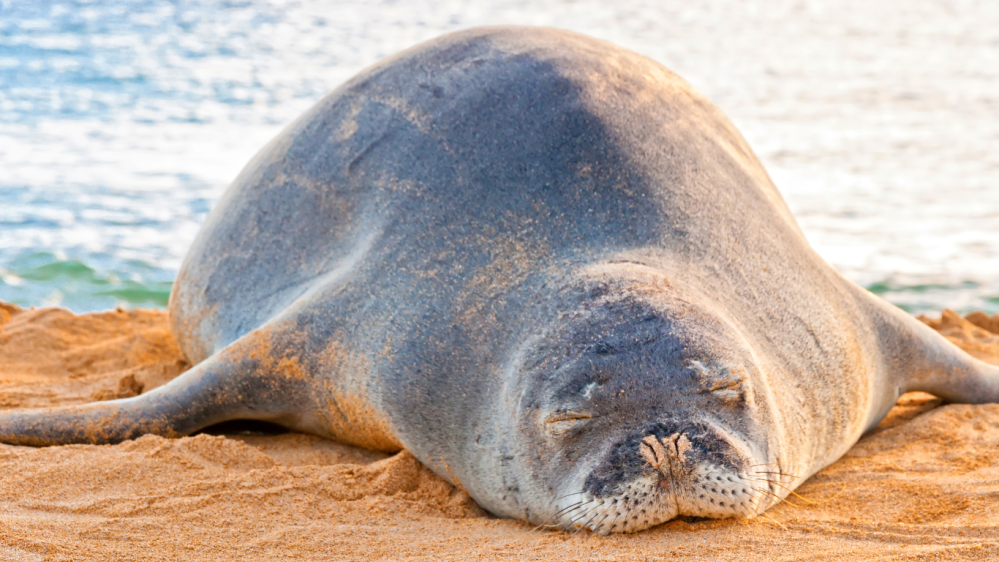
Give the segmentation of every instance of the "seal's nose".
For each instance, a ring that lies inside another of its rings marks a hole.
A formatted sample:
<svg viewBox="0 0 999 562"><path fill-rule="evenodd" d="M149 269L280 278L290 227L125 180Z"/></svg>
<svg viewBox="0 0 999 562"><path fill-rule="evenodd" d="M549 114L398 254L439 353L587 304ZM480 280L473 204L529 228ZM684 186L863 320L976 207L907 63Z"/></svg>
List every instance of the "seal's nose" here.
<svg viewBox="0 0 999 562"><path fill-rule="evenodd" d="M644 459L651 464L654 468L658 469L667 461L666 452L663 446L655 436L648 435L639 443L639 450Z"/></svg>
<svg viewBox="0 0 999 562"><path fill-rule="evenodd" d="M692 449L691 443L685 433L673 433L668 437L658 438L653 435L647 435L639 444L639 454L655 468L661 470L669 467L663 466L670 461L674 466L678 466L686 461L686 453Z"/></svg>

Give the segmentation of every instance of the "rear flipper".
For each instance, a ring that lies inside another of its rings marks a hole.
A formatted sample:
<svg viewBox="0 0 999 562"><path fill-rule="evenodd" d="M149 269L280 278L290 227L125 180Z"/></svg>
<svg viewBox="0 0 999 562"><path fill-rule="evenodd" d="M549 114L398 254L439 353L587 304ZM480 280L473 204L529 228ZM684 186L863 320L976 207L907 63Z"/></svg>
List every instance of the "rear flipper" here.
<svg viewBox="0 0 999 562"><path fill-rule="evenodd" d="M926 345L925 355L912 363L905 386L906 391L914 390L925 391L941 398L948 402L974 404L999 403L999 368L972 357L932 329L918 321L914 321L920 331L924 332L924 341Z"/></svg>
<svg viewBox="0 0 999 562"><path fill-rule="evenodd" d="M899 393L911 391L924 391L935 395L949 402L974 404L989 403L999 403L999 368L972 357L932 329L903 311L879 299L875 299L880 310L881 322L877 330L882 351L896 379Z"/></svg>
<svg viewBox="0 0 999 562"><path fill-rule="evenodd" d="M275 369L265 346L253 345L268 335L259 330L240 339L167 384L137 397L75 406L33 410L0 412L0 442L19 445L42 446L78 443L102 444L115 443L149 434L173 437L187 435L213 424L236 419L271 421L297 430L305 423L302 396L302 381L283 375Z"/></svg>

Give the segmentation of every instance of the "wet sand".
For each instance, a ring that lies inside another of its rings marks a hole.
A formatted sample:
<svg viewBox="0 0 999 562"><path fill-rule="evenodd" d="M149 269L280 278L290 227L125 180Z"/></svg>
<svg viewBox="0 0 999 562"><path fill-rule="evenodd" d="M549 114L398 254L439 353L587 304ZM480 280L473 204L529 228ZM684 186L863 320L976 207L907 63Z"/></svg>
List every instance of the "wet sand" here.
<svg viewBox="0 0 999 562"><path fill-rule="evenodd" d="M633 535L599 536L537 530L525 523L493 518L404 452L389 457L305 435L229 429L237 433L170 439L150 436L113 446L76 445L38 449L0 445L0 560L336 560L340 559L583 560L932 560L999 559L999 405L942 405L929 394L904 394L887 418L840 460L807 481L788 501L751 520L676 521ZM77 315L58 309L24 310L0 302L0 408L46 407L130 396L157 387L188 368L168 330L164 311L136 310ZM975 313L963 318L949 311L940 318L922 320L976 357L999 365L999 317Z"/></svg>

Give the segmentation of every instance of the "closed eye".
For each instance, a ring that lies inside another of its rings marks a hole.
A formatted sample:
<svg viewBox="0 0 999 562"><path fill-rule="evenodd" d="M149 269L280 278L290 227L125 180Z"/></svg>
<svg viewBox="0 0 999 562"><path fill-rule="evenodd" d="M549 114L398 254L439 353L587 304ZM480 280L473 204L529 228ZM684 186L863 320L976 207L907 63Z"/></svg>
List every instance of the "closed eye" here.
<svg viewBox="0 0 999 562"><path fill-rule="evenodd" d="M544 423L546 432L553 436L562 436L573 430L581 427L596 417L588 412L570 411L560 411L550 414L545 418Z"/></svg>

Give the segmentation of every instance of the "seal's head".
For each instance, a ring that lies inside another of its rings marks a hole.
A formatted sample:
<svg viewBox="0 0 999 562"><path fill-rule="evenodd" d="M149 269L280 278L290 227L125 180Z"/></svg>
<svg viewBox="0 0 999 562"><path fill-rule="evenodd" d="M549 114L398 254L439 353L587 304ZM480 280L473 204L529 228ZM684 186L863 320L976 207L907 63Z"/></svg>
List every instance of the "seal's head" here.
<svg viewBox="0 0 999 562"><path fill-rule="evenodd" d="M520 483L521 501L531 504L531 521L567 528L587 528L600 533L638 531L677 517L748 517L762 512L781 496L778 439L766 433L776 426L767 397L755 392L762 374L758 359L737 328L706 303L662 279L631 279L591 282L573 306L527 344L516 362L519 393L508 402L516 411L510 430L533 446L520 448L517 460L533 479Z"/></svg>

